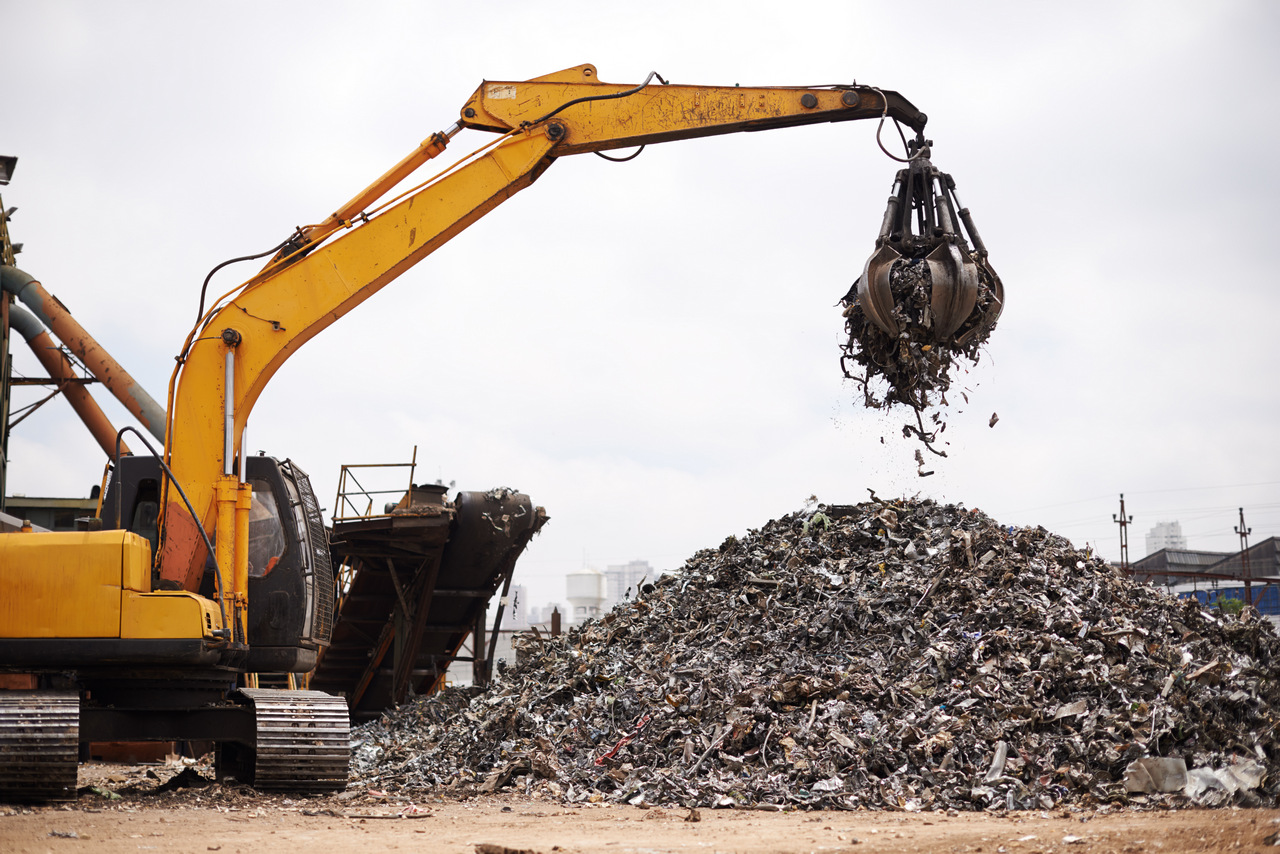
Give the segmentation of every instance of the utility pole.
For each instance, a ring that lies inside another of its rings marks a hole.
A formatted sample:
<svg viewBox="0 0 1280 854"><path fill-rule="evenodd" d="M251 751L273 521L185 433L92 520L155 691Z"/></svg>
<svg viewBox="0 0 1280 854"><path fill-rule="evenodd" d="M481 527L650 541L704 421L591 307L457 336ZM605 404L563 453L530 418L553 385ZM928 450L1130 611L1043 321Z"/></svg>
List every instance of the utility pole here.
<svg viewBox="0 0 1280 854"><path fill-rule="evenodd" d="M1251 532L1251 528L1246 527L1242 506L1239 510L1239 524L1233 529L1240 539L1242 571L1244 579L1246 602L1251 606L1255 605L1251 590L1251 570L1248 552L1248 537Z"/></svg>
<svg viewBox="0 0 1280 854"><path fill-rule="evenodd" d="M1120 495L1120 511L1119 515L1113 514L1113 521L1119 525L1120 531L1121 557L1121 567L1124 572L1129 573L1128 546L1128 536L1127 527L1132 522L1133 516L1126 516L1124 497L1122 493Z"/></svg>

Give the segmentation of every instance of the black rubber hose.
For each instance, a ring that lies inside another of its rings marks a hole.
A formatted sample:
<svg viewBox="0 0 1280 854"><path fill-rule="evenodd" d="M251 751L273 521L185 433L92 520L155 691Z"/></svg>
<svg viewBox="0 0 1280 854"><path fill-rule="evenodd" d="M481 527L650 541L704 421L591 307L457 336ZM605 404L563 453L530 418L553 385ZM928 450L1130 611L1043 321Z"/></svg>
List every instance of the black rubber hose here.
<svg viewBox="0 0 1280 854"><path fill-rule="evenodd" d="M229 259L215 266L206 277L201 287L197 324L203 316L208 286L214 274L224 267L234 263L249 260L255 260L277 252L293 239L293 235L273 248L261 253Z"/></svg>
<svg viewBox="0 0 1280 854"><path fill-rule="evenodd" d="M123 483L120 466L122 438L126 432L133 432L153 455L165 473L169 482L175 487L191 515L197 522L196 526L216 563L216 553L207 533L199 522L197 514L169 467L148 440L137 429L127 425L117 433L116 453L114 459L116 478L116 529L123 528L122 512L123 492ZM220 574L215 572L214 579L217 590L217 598L224 628L229 626L222 591ZM163 533L159 539L163 542ZM234 641L234 632L230 638Z"/></svg>
<svg viewBox="0 0 1280 854"><path fill-rule="evenodd" d="M650 73L644 82L629 90L606 95L586 96L566 102L540 118L532 122L521 122L522 126L538 124L552 117L568 107L581 103L593 101L623 98L638 93L643 89L656 77L664 86L669 84L655 71Z"/></svg>

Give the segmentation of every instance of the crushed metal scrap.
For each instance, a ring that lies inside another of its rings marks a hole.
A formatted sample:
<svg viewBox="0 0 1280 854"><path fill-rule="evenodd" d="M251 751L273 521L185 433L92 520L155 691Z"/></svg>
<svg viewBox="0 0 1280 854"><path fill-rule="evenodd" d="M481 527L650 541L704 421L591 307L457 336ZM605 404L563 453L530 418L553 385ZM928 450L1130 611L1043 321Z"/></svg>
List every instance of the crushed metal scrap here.
<svg viewBox="0 0 1280 854"><path fill-rule="evenodd" d="M354 784L401 792L514 790L565 801L765 808L1008 809L1104 804L1276 803L1280 787L1280 682L1280 637L1248 608L1243 618L1223 616L1124 577L1111 566L1042 528L1006 528L976 510L924 501L874 501L854 506L814 505L700 553L610 613L559 638L523 636L517 658L485 692L454 690L409 704L355 731ZM1148 758L1171 758L1187 769L1185 789L1140 781L1180 779L1162 763L1134 766Z"/></svg>
<svg viewBox="0 0 1280 854"><path fill-rule="evenodd" d="M979 307L962 328L964 343L936 341L931 321L932 272L924 259L901 259L894 262L889 274L890 288L894 298L893 316L901 332L889 335L870 319L855 291L846 296L844 313L848 340L842 347L842 368L845 376L856 381L863 393L865 406L878 409L898 405L907 406L921 413L946 402L945 397L954 376L966 364L977 364L981 348L988 340L995 326L982 321L984 305L992 300L991 289L984 283L979 292ZM984 279L982 267L978 280Z"/></svg>

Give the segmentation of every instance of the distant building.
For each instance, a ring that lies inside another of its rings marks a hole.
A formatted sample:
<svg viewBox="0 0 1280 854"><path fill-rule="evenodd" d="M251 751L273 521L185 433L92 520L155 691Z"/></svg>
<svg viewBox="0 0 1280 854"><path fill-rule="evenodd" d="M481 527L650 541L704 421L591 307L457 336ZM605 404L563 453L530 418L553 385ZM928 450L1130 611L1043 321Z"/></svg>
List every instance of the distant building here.
<svg viewBox="0 0 1280 854"><path fill-rule="evenodd" d="M1272 537L1253 545L1245 552L1229 553L1163 549L1130 565L1130 573L1139 580L1165 585L1169 591L1180 598L1194 598L1209 606L1223 599L1251 600L1251 604L1280 629L1280 539Z"/></svg>
<svg viewBox="0 0 1280 854"><path fill-rule="evenodd" d="M637 589L642 580L654 581L656 573L647 561L635 560L625 564L608 566L604 572L606 587L603 608L607 610L627 599L634 599L637 593Z"/></svg>
<svg viewBox="0 0 1280 854"><path fill-rule="evenodd" d="M1130 564L1130 574L1141 581L1170 586L1186 582L1194 582L1212 587L1237 586L1247 578L1254 584L1280 585L1280 538L1271 537L1251 545L1246 552L1225 552L1164 549Z"/></svg>
<svg viewBox="0 0 1280 854"><path fill-rule="evenodd" d="M21 521L30 521L36 528L64 532L77 530L76 518L95 516L97 505L97 496L99 488L95 485L90 498L27 497L22 495L10 496L5 499L5 510L8 515Z"/></svg>
<svg viewBox="0 0 1280 854"><path fill-rule="evenodd" d="M1151 555L1163 549L1182 550L1187 549L1186 540L1182 533L1180 522L1174 521L1172 522L1161 522L1155 525L1146 535L1146 554Z"/></svg>
<svg viewBox="0 0 1280 854"><path fill-rule="evenodd" d="M1223 559L1212 567L1213 572L1238 578L1266 579L1272 582L1280 582L1280 539L1272 537L1254 544L1245 552L1237 552Z"/></svg>
<svg viewBox="0 0 1280 854"><path fill-rule="evenodd" d="M1130 573L1141 580L1164 585L1173 585L1192 578L1197 574L1211 572L1210 568L1231 555L1226 552L1163 548L1130 564Z"/></svg>

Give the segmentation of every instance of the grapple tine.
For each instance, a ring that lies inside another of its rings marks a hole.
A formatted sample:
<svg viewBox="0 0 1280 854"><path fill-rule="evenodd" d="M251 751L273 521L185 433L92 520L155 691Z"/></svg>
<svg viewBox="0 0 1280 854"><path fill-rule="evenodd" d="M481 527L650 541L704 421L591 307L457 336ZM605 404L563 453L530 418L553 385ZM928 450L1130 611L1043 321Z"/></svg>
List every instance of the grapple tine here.
<svg viewBox="0 0 1280 854"><path fill-rule="evenodd" d="M967 319L975 306L978 294L978 273L976 265L965 257L954 243L941 243L925 256L931 278L931 292L930 309L933 316L933 339L939 343L947 341Z"/></svg>
<svg viewBox="0 0 1280 854"><path fill-rule="evenodd" d="M1002 313L1004 302L1004 292L1002 282L990 265L983 260L982 265L983 271L988 274L988 289L990 293L990 298L987 305L982 311L979 321L956 341L957 346L962 347L967 346L972 339L984 334L993 327Z"/></svg>
<svg viewBox="0 0 1280 854"><path fill-rule="evenodd" d="M992 282L991 287L993 298L993 302L990 308L988 308L985 314L989 324L994 324L999 317L1003 309L1004 303L1004 293L1002 281L989 264L985 267L989 273Z"/></svg>
<svg viewBox="0 0 1280 854"><path fill-rule="evenodd" d="M857 284L858 300L863 311L870 320L883 331L889 335L896 338L901 330L893 314L895 302L890 287L890 274L893 263L901 259L901 254L886 243L879 247L867 261L862 275Z"/></svg>

